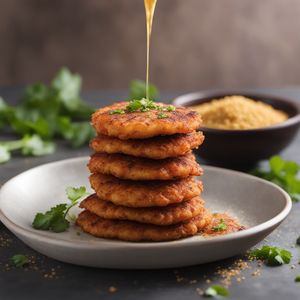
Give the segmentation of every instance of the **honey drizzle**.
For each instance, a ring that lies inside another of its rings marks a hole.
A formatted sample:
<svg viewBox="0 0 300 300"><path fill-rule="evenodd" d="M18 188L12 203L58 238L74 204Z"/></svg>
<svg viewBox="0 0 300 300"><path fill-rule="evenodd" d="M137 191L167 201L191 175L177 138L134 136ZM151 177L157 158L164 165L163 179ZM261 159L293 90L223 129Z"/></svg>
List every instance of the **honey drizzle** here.
<svg viewBox="0 0 300 300"><path fill-rule="evenodd" d="M146 16L147 36L147 58L146 77L146 98L149 99L149 75L150 57L150 46L151 34L152 30L153 18L157 1L158 0L144 0Z"/></svg>

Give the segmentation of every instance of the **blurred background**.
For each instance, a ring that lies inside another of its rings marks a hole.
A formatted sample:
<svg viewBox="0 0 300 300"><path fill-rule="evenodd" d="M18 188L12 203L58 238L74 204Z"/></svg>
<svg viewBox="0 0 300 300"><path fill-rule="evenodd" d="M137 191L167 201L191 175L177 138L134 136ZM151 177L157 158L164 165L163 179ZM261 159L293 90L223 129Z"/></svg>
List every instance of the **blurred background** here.
<svg viewBox="0 0 300 300"><path fill-rule="evenodd" d="M299 62L300 44L300 0L295 0L158 0L153 32L151 60L151 79L160 89L171 90L196 90L210 88L260 87L273 86L280 87L300 84L300 66ZM84 89L122 89L127 87L130 80L136 78L145 79L145 21L143 0L9 0L0 0L0 86L20 85L38 81L49 81L59 68L64 65L81 74L84 82Z"/></svg>

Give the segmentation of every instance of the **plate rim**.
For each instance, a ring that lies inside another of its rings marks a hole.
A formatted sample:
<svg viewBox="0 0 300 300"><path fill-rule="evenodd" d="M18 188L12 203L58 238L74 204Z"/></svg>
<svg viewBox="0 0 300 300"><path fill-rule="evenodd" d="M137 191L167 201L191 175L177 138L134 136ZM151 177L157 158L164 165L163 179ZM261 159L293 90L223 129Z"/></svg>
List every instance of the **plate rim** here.
<svg viewBox="0 0 300 300"><path fill-rule="evenodd" d="M231 233L221 236L215 236L207 238L195 239L195 236L173 241L157 242L132 242L112 240L101 238L95 238L95 244L89 243L88 245L86 241L82 241L78 240L74 241L70 241L59 238L59 234L53 232L53 237L45 234L41 231L38 230L34 231L27 229L22 226L17 224L6 216L1 207L2 195L4 188L19 177L47 166L53 166L65 163L72 163L88 161L89 156L79 156L81 157L70 158L39 165L29 169L13 177L4 183L0 189L0 221L11 231L31 239L39 239L40 242L48 243L53 245L71 248L97 250L95 249L112 248L116 249L118 248L143 249L156 248L160 249L168 247L175 247L177 248L189 246L196 246L200 244L207 244L213 242L215 243L234 240L248 237L256 233L261 232L281 223L288 215L290 213L292 206L292 201L289 195L281 188L273 183L252 175L245 173L229 169L206 165L202 165L203 169L218 170L222 170L222 172L234 174L240 176L257 180L274 188L284 196L285 202L284 208L276 215L272 218L262 223L238 232Z"/></svg>

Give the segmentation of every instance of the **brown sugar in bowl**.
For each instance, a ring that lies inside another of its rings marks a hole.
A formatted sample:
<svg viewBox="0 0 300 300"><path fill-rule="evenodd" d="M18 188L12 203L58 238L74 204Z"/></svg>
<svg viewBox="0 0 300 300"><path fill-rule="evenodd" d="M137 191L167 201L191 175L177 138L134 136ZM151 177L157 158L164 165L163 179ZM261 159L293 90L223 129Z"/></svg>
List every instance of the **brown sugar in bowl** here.
<svg viewBox="0 0 300 300"><path fill-rule="evenodd" d="M288 117L286 121L267 127L252 129L235 130L231 129L199 128L204 134L206 138L205 143L195 151L198 155L210 163L226 166L245 165L252 165L263 159L267 159L273 155L278 154L290 144L295 137L300 126L300 99L299 103L287 98L270 95L254 93L247 93L239 91L221 92L214 92L207 91L183 95L174 99L173 104L179 106L190 107L209 102L216 99L221 99L227 96L240 95L248 98L266 103L277 109L287 113Z"/></svg>

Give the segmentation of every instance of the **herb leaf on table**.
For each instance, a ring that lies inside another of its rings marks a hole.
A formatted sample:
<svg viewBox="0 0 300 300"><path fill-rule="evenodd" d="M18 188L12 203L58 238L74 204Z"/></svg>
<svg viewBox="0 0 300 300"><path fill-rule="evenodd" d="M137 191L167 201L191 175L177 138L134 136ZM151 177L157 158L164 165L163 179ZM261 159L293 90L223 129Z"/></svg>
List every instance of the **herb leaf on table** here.
<svg viewBox="0 0 300 300"><path fill-rule="evenodd" d="M277 247L275 247L266 245L260 248L256 249L255 249L250 252L250 258L261 260L265 261L267 265L274 266L276 266L290 263L291 257L292 259L292 253L287 250Z"/></svg>
<svg viewBox="0 0 300 300"><path fill-rule="evenodd" d="M12 264L17 267L23 267L23 266L28 264L29 263L29 259L25 255L21 254L17 254L13 256L12 255L11 260Z"/></svg>
<svg viewBox="0 0 300 300"><path fill-rule="evenodd" d="M209 287L208 287L205 291L203 295L206 297L220 297L218 296L225 297L229 297L229 292L225 287L218 285L213 285Z"/></svg>
<svg viewBox="0 0 300 300"><path fill-rule="evenodd" d="M255 170L253 174L257 176L272 182L280 186L290 195L293 202L300 202L300 180L297 176L300 170L300 166L296 162L282 159L280 156L273 156L269 161L269 170L265 171L266 170L259 169Z"/></svg>

